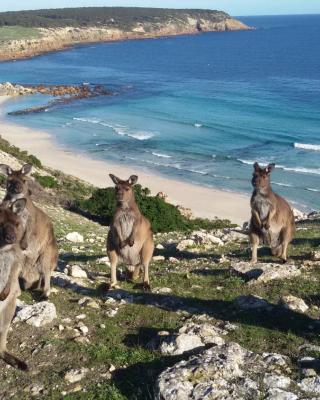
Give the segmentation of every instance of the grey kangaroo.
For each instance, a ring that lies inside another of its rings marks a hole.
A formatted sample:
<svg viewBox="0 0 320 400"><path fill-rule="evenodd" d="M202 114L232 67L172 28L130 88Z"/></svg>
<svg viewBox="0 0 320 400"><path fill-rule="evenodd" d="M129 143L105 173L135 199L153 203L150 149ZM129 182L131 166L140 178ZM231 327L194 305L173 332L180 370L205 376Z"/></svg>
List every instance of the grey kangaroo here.
<svg viewBox="0 0 320 400"><path fill-rule="evenodd" d="M150 222L142 215L136 203L133 188L139 178L134 175L127 180L122 180L111 174L109 175L115 184L115 190L117 206L110 228L107 240L107 251L111 265L111 288L117 287L117 282L116 269L118 261L122 261L126 264L135 267L131 278L134 280L138 279L140 272L140 267L144 269L143 282L145 289L150 289L149 272L149 264L153 256L154 246L153 235Z"/></svg>
<svg viewBox="0 0 320 400"><path fill-rule="evenodd" d="M29 179L27 175L31 172L32 166L28 164L24 165L20 170L14 171L8 165L0 164L0 171L7 176L7 189L4 201L10 204L16 200L22 198L26 198L27 203L22 217L24 224L24 234L20 242L21 248L25 257L24 263L21 275L21 279L24 289L31 289L36 284L38 289L43 291L43 298L48 298L50 294L50 286L51 272L57 267L58 254L58 250L52 223L48 216L40 209L34 205L30 197L28 186Z"/></svg>
<svg viewBox="0 0 320 400"><path fill-rule="evenodd" d="M17 298L20 294L19 277L21 270L23 259L23 255L19 243L24 233L23 222L21 216L26 206L26 200L22 198L14 202L8 208L7 204L0 205L0 357L7 363L22 370L26 370L28 368L26 363L20 360L7 351L7 336L16 307L16 302Z"/></svg>
<svg viewBox="0 0 320 400"><path fill-rule="evenodd" d="M255 162L252 183L254 188L251 200L251 211L252 213L250 227L250 240L252 248L252 263L257 263L257 249L260 242L261 241L270 247L273 255L279 257L285 262L287 261L287 249L295 234L295 224L293 212L289 204L281 197L272 191L270 183L270 175L276 164L269 164L266 168L262 168Z"/></svg>

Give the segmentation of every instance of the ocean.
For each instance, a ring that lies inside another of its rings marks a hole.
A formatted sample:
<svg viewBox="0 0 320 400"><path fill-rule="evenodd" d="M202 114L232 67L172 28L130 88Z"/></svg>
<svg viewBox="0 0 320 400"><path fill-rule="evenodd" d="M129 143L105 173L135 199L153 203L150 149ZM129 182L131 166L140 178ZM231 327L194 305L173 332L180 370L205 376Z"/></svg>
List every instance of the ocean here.
<svg viewBox="0 0 320 400"><path fill-rule="evenodd" d="M241 17L242 21L257 28L251 31L213 33L157 39L128 41L80 46L61 52L52 53L26 60L0 63L0 80L20 83L75 84L84 82L105 85L114 92L115 96L81 100L64 106L54 107L43 113L7 117L10 121L50 132L57 142L69 149L88 154L93 157L132 166L132 173L142 168L167 176L209 187L247 193L252 191L251 184L252 164L257 161L263 164L271 162L276 163L276 169L271 176L274 190L287 198L297 207L303 209L320 209L320 15L299 16ZM46 102L47 98L37 95L13 100L6 104L6 112Z"/></svg>

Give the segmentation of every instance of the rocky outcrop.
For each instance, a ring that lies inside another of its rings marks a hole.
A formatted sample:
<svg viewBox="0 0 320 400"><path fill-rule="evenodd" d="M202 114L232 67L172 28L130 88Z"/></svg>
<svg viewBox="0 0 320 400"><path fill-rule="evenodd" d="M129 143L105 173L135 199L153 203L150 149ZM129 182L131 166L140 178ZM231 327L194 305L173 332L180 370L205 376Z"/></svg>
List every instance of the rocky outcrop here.
<svg viewBox="0 0 320 400"><path fill-rule="evenodd" d="M0 83L0 96L20 96L32 94L42 94L54 97L55 98L44 105L14 111L9 113L9 115L20 115L32 113L46 112L51 108L58 105L68 104L77 100L78 100L100 96L109 96L113 94L103 85L92 85L88 84L74 85L25 85L13 84L9 82Z"/></svg>
<svg viewBox="0 0 320 400"><path fill-rule="evenodd" d="M40 38L7 41L0 46L0 60L10 60L30 57L44 53L64 49L76 44L83 43L114 41L131 39L150 38L188 34L195 34L201 32L245 30L249 29L245 24L223 13L216 19L217 13L212 12L212 19L209 15L202 18L197 18L192 12L184 14L181 18L168 18L167 21L158 22L154 21L150 22L139 22L127 29L121 29L118 27L109 26L93 27L71 27L38 29L41 35Z"/></svg>
<svg viewBox="0 0 320 400"><path fill-rule="evenodd" d="M298 381L295 376L290 376L290 359L279 354L269 353L259 354L252 352L233 342L229 342L211 348L197 355L182 361L162 372L157 381L156 400L184 400L221 399L225 400L252 399L266 399L273 400L288 399L293 400L297 399L316 398L319 393L319 377L318 375Z"/></svg>

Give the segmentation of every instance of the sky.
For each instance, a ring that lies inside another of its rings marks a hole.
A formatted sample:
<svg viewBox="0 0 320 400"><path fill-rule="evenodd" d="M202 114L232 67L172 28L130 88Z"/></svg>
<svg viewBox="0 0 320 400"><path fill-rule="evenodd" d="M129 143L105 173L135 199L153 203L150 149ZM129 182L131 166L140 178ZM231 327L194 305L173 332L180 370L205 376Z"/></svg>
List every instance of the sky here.
<svg viewBox="0 0 320 400"><path fill-rule="evenodd" d="M0 11L9 11L31 9L69 7L100 6L127 6L150 7L183 8L200 8L217 9L225 11L235 16L256 15L298 14L320 14L320 0L108 0L27 0L0 0Z"/></svg>

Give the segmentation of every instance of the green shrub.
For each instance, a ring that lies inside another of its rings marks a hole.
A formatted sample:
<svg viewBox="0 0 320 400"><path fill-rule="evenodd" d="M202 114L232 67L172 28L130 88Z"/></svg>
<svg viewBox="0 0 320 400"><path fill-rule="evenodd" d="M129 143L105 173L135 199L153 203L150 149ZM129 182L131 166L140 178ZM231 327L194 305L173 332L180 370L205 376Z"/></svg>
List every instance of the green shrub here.
<svg viewBox="0 0 320 400"><path fill-rule="evenodd" d="M42 166L41 162L38 158L33 155L29 155L27 151L22 151L17 147L11 144L0 136L0 150L1 150L17 158L18 160L31 164L36 167L41 168Z"/></svg>
<svg viewBox="0 0 320 400"><path fill-rule="evenodd" d="M135 185L134 190L138 206L143 214L151 223L153 232L166 232L178 230L183 230L187 228L187 220L183 217L175 206L167 203L159 197L149 196L150 191L146 188L142 188L141 185ZM116 207L115 193L114 188L108 188L104 189L95 189L90 199L79 201L78 205L81 210L89 214L101 222L106 224L110 224L113 215Z"/></svg>
<svg viewBox="0 0 320 400"><path fill-rule="evenodd" d="M162 198L151 196L149 189L140 187L142 185L135 185L134 190L137 203L142 213L151 222L153 233L161 232L184 231L190 231L198 229L217 229L232 226L228 220L214 220L213 221L200 219L190 220L186 219L174 205L166 203ZM76 205L77 210L90 216L101 223L109 225L111 222L116 206L115 192L113 187L103 189L95 189L89 199L83 200L79 200Z"/></svg>
<svg viewBox="0 0 320 400"><path fill-rule="evenodd" d="M58 182L51 176L44 176L36 173L32 175L39 184L44 188L57 188L58 186Z"/></svg>

